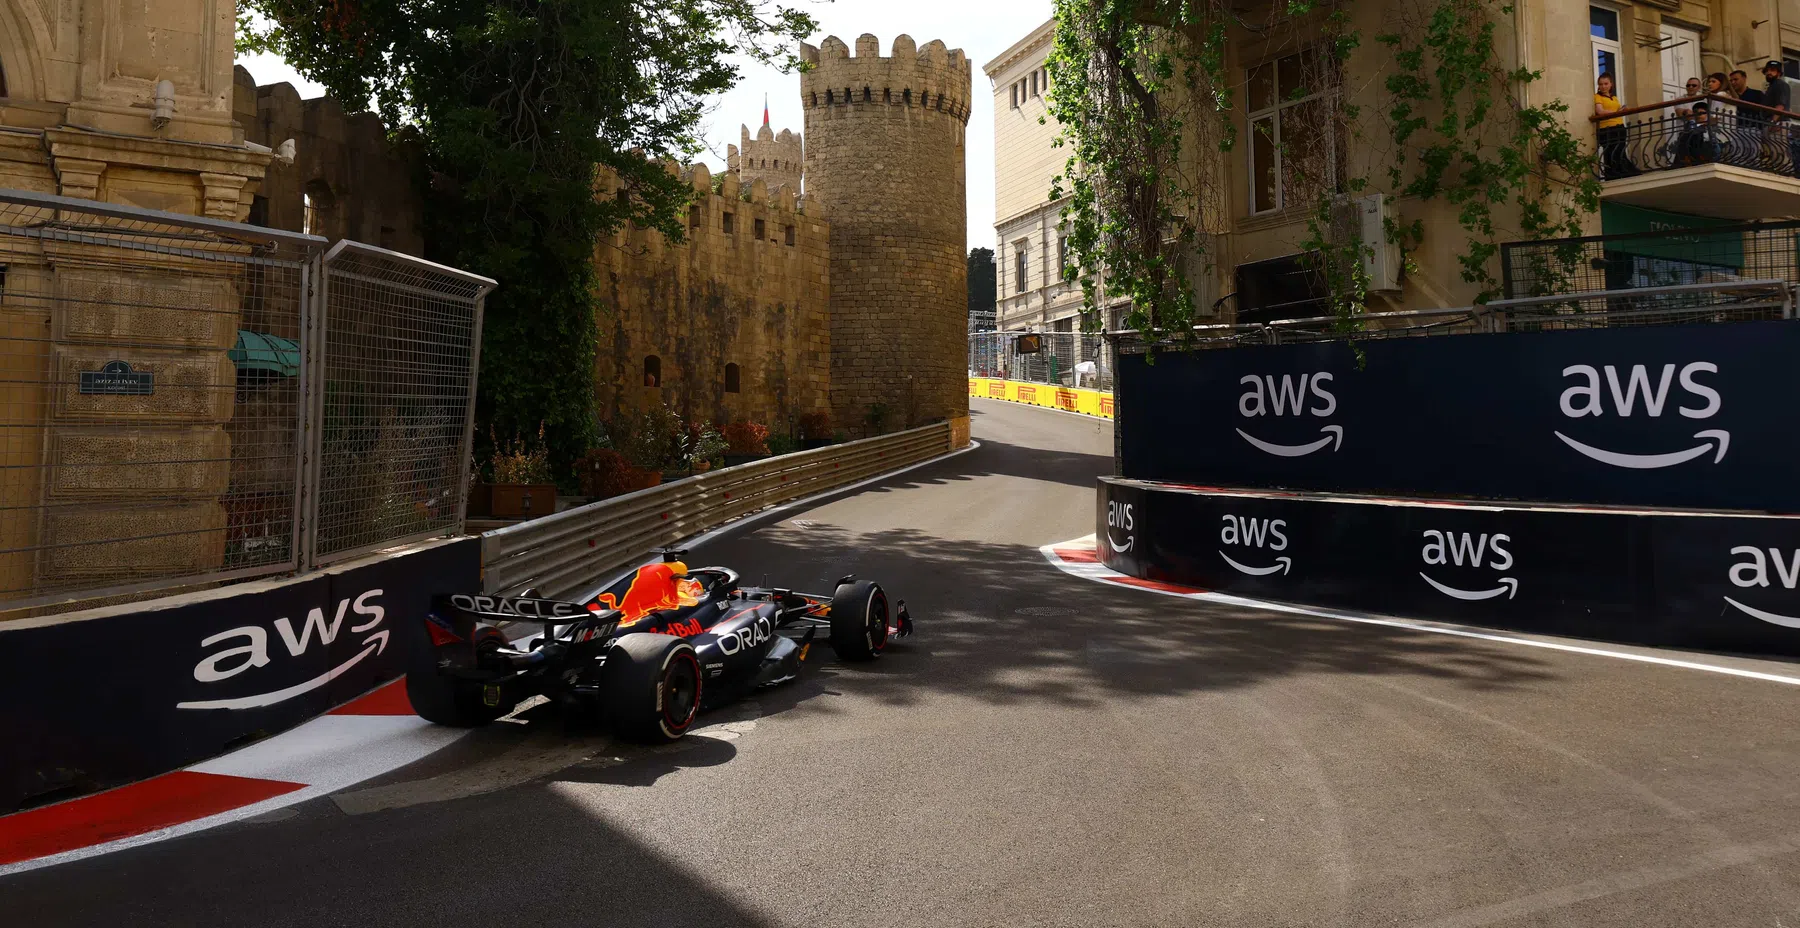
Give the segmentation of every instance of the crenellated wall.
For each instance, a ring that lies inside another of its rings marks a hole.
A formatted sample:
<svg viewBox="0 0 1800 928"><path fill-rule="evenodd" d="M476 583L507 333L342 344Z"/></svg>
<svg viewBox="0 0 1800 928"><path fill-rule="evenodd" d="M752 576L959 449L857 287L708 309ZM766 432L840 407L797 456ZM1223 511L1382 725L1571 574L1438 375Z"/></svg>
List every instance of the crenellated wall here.
<svg viewBox="0 0 1800 928"><path fill-rule="evenodd" d="M749 420L786 433L800 414L828 409L831 356L829 226L819 206L785 186L772 189L760 179L743 186L731 172L715 180L704 164L679 169L697 193L689 211L686 241L673 243L654 230L629 226L595 246L600 292L596 378L601 416L662 401L688 418L717 422ZM646 357L657 357L661 374L653 386L646 383ZM727 365L737 365L738 392L727 391ZM615 182L603 177L599 196L614 196Z"/></svg>
<svg viewBox="0 0 1800 928"><path fill-rule="evenodd" d="M775 133L768 124L761 126L753 139L748 126L741 126L741 146L727 146L727 168L737 173L740 183L746 184L761 179L773 190L784 185L797 192L802 191L802 164L803 152L802 137L787 129Z"/></svg>
<svg viewBox="0 0 1800 928"><path fill-rule="evenodd" d="M273 148L292 138L295 142L295 163L271 162L251 206L251 223L293 231L307 231L335 240L347 238L414 255L423 255L423 205L414 180L415 166L402 147L391 144L380 118L369 112L347 113L335 99L324 97L303 100L288 82L258 86L246 68L236 67L233 98L234 114L249 141ZM306 228L306 198L310 195L313 205L313 227Z"/></svg>
<svg viewBox="0 0 1800 928"><path fill-rule="evenodd" d="M938 40L919 48L905 34L895 38L891 57L882 57L876 36L859 36L854 57L835 35L816 47L801 45L802 58L814 66L800 77L805 119L804 174L809 201L823 203L832 216L830 250L833 289L831 379L833 416L841 424L862 428L879 411L884 429L895 429L939 419L966 419L966 239L965 130L971 102L971 64L961 50L949 50Z"/></svg>

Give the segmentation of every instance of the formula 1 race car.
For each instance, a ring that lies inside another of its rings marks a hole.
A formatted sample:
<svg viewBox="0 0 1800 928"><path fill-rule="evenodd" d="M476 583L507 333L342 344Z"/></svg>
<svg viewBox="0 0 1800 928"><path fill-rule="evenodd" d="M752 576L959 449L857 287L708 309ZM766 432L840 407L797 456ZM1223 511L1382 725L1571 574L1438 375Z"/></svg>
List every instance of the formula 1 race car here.
<svg viewBox="0 0 1800 928"><path fill-rule="evenodd" d="M646 564L584 604L542 599L529 590L517 598L464 593L437 598L424 623L430 646L413 648L406 679L407 694L419 715L438 724L467 727L485 724L511 711L520 701L540 694L571 709L596 711L623 736L643 741L673 741L688 732L698 711L735 699L753 689L795 680L815 636L823 630L840 660L867 661L879 658L890 638L910 635L913 625L902 600L891 613L887 596L878 584L845 576L830 595L743 586L737 573L725 567L687 568L678 550L664 550L662 563ZM541 625L543 632L510 641L500 622Z"/></svg>

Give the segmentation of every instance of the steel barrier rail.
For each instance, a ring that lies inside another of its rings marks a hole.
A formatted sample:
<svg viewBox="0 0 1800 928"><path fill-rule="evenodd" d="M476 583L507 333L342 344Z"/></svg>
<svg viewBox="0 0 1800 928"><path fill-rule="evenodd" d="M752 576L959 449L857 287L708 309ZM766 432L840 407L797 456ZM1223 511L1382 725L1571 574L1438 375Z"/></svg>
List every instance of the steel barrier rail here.
<svg viewBox="0 0 1800 928"><path fill-rule="evenodd" d="M564 598L586 590L604 578L628 569L655 547L674 543L774 505L850 485L871 477L934 458L952 450L950 424L938 423L901 432L771 458L701 474L483 534L483 589L488 593L511 594L535 587L543 597Z"/></svg>

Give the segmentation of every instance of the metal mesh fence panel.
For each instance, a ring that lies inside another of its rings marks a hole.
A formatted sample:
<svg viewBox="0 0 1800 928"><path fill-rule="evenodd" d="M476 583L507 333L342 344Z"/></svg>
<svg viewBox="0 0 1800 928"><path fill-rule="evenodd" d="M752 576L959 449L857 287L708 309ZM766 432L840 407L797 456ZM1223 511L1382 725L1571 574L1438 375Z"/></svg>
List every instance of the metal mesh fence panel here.
<svg viewBox="0 0 1800 928"><path fill-rule="evenodd" d="M1699 284L1728 284L1739 281L1778 280L1800 286L1800 220L1722 225L1713 227L1511 243L1502 245L1501 257L1505 298L1511 299L1607 291L1607 306L1621 308L1628 291Z"/></svg>
<svg viewBox="0 0 1800 928"><path fill-rule="evenodd" d="M297 564L297 481L302 392L300 350L308 264L323 240L236 224L22 192L0 190L0 613L77 598L127 594L290 570Z"/></svg>
<svg viewBox="0 0 1800 928"><path fill-rule="evenodd" d="M470 463L467 450L476 383L482 298L493 282L457 270L369 246L346 242L337 244L323 261L322 364L319 395L320 449L316 464L316 514L309 533L315 561L323 562L461 527Z"/></svg>
<svg viewBox="0 0 1800 928"><path fill-rule="evenodd" d="M1102 334L1093 333L1053 332L1037 333L988 331L969 333L969 376L1105 390L1112 390L1114 367L1110 345Z"/></svg>

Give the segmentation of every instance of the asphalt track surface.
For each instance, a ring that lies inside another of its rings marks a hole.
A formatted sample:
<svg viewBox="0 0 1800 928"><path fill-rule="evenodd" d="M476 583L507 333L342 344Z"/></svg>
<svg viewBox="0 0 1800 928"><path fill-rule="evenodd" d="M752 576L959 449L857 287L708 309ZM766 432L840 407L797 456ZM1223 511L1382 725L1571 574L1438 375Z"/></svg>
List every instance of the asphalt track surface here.
<svg viewBox="0 0 1800 928"><path fill-rule="evenodd" d="M980 401L974 426L983 447L706 547L694 557L802 588L851 572L878 579L913 609L920 633L872 666L843 666L818 647L802 681L702 719L706 730L669 749L617 746L602 732L568 732L551 716L492 726L384 780L249 822L0 880L0 923L22 926L1030 925L1800 926L1800 688L1765 681L1172 598L1075 579L1051 569L1036 548L1093 531L1093 477L1110 469L1108 425L1051 411Z"/></svg>

